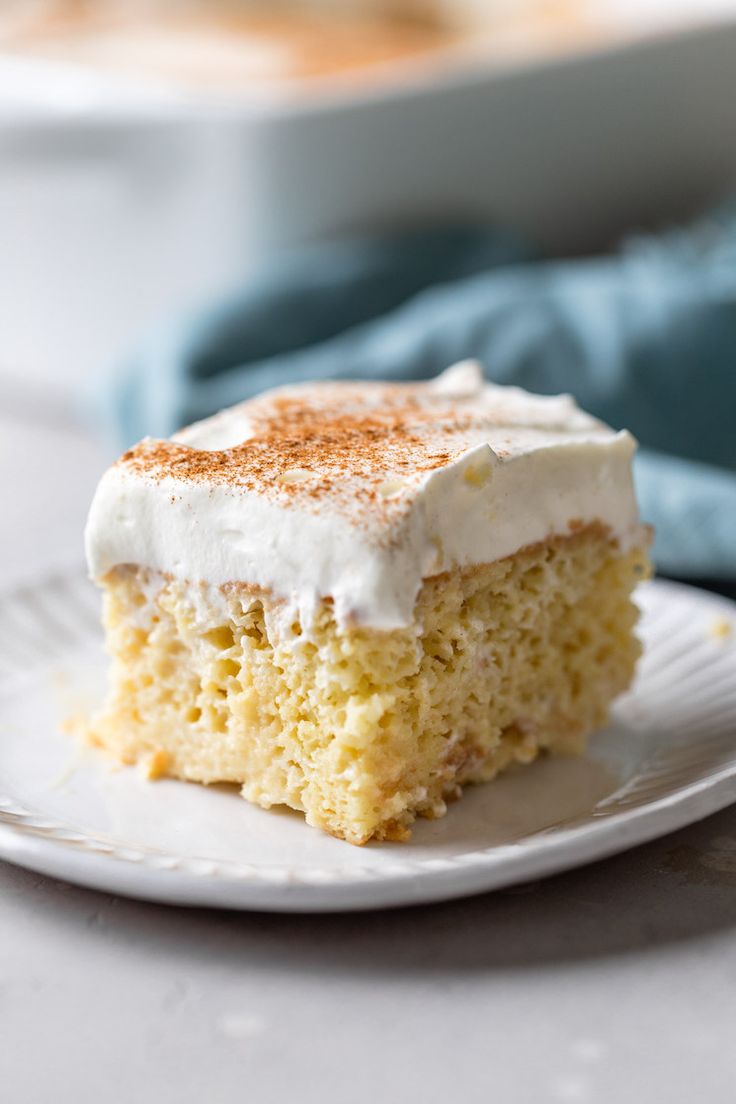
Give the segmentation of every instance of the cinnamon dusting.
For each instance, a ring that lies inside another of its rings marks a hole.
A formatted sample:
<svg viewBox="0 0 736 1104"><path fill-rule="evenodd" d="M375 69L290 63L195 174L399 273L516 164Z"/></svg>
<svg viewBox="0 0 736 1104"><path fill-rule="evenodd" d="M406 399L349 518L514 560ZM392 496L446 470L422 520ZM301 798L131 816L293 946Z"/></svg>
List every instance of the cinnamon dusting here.
<svg viewBox="0 0 736 1104"><path fill-rule="evenodd" d="M481 395L479 389L440 390L423 383L322 382L267 393L185 431L174 440L145 440L126 452L118 463L138 476L155 481L173 478L183 483L201 483L254 493L282 505L298 502L300 508L317 511L328 500L331 508L348 511L357 525L379 512L385 521L398 522L406 513L427 474L449 466L474 447L492 442L496 460L502 462L513 458L513 437L508 431L524 430L587 435L603 426L587 419L572 427L569 408L559 406L560 400L522 395L521 405L512 389ZM203 448L201 442L233 442L232 448Z"/></svg>
<svg viewBox="0 0 736 1104"><path fill-rule="evenodd" d="M293 498L316 501L336 491L343 491L349 479L351 498L383 505L388 498L382 490L390 479L408 487L408 480L446 466L468 449L465 441L453 449L446 436L467 429L474 421L469 402L441 395L428 400L426 388L420 398L417 385L385 385L375 388L345 384L317 387L308 394L277 393L244 404L252 431L244 442L228 449L208 450L169 440L145 440L126 452L117 463L154 481L172 477L185 482L204 482L267 494L278 499Z"/></svg>

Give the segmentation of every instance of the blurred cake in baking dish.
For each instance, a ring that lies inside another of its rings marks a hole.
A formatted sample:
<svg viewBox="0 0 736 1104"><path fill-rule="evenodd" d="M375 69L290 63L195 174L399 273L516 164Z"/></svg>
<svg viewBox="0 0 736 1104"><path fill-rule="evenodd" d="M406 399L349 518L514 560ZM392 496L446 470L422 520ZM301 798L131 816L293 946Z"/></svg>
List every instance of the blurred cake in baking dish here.
<svg viewBox="0 0 736 1104"><path fill-rule="evenodd" d="M611 700L630 683L639 652L632 589L647 569L647 534L639 522L630 473L635 440L580 411L569 396L542 397L484 382L478 365L463 362L429 383L313 383L276 389L162 440L146 439L129 451L101 478L86 528L89 569L104 591L104 618L112 667L109 698L89 730L93 741L127 763L144 757L154 772L206 783L226 781L239 783L244 797L264 807L284 805L303 811L308 822L352 843L406 838L416 816L439 817L464 783L487 781L512 763L529 763L542 751L580 752L589 733L605 721Z"/></svg>
<svg viewBox="0 0 736 1104"><path fill-rule="evenodd" d="M102 71L106 77L122 76L203 91L208 89L228 93L295 82L301 87L325 77L364 75L373 79L417 61L431 65L479 51L487 60L559 52L601 37L600 18L594 19L583 0L427 0L93 0L5 0L0 11L0 52Z"/></svg>

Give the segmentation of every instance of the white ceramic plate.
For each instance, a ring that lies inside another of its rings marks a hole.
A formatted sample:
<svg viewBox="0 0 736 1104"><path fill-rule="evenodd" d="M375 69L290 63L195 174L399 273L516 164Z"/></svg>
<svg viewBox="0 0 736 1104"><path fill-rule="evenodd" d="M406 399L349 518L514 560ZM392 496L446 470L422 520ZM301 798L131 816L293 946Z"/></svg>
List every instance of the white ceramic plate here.
<svg viewBox="0 0 736 1104"><path fill-rule="evenodd" d="M0 597L0 858L86 886L168 903L288 911L354 910L428 902L479 892L550 874L620 851L696 820L736 800L736 605L688 587L656 582L641 588L645 652L635 689L618 703L612 724L593 739L588 755L581 759L546 759L485 786L471 787L443 820L419 822L409 844L375 844L357 849L310 828L294 812L263 811L242 801L233 787L204 787L172 781L146 782L135 769L115 769L98 753L79 751L59 727L64 715L90 705L104 683L95 592L76 569Z"/></svg>

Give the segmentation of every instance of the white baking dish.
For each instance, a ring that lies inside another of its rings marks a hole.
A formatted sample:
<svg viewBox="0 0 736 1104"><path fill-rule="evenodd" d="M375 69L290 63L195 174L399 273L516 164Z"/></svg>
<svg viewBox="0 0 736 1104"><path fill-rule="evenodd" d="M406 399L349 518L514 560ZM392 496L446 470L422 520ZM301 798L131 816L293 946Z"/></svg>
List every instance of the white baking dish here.
<svg viewBox="0 0 736 1104"><path fill-rule="evenodd" d="M736 181L735 21L542 64L488 67L476 58L438 71L425 66L366 86L332 82L302 98L292 94L248 103L197 105L163 94L145 96L132 88L91 88L59 79L53 107L6 93L0 115L0 327L3 371L18 380L66 389L97 371L133 342L135 334L161 315L218 294L279 250L309 239L430 218L471 215L516 225L557 254L600 246L626 229L680 218L727 193Z"/></svg>

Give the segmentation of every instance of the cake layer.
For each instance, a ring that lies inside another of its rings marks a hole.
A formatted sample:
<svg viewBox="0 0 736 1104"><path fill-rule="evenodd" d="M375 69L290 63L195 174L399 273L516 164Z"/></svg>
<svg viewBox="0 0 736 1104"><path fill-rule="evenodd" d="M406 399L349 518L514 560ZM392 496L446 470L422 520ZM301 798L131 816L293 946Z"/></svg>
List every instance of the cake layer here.
<svg viewBox="0 0 736 1104"><path fill-rule="evenodd" d="M91 573L99 579L117 565L134 564L184 580L220 585L245 581L278 597L287 624L295 616L307 630L323 600L331 599L338 626L363 625L388 630L410 625L423 579L499 560L552 535L564 535L596 520L625 548L641 535L630 473L635 441L626 431L617 433L580 410L569 396L541 397L484 382L478 365L466 361L426 384L314 383L278 389L186 429L168 441L146 439L123 456L102 478L92 506L86 536Z"/></svg>
<svg viewBox="0 0 736 1104"><path fill-rule="evenodd" d="M137 568L116 568L104 579L107 644L113 660L111 693L104 711L91 725L91 740L128 763L146 757L153 772L204 782L237 782L246 798L265 807L282 804L304 811L308 822L351 842L405 837L416 815L439 816L464 782L488 780L512 762L530 762L540 750L581 751L587 734L604 721L610 701L629 684L640 648L632 630L638 614L629 595L646 568L645 552L635 548L624 554L604 529L596 525L537 544L495 563L450 571L424 582L417 599L415 624L391 631L338 626L331 602L318 603L308 635L297 620L286 626L280 603L268 592L234 584L223 592Z"/></svg>

